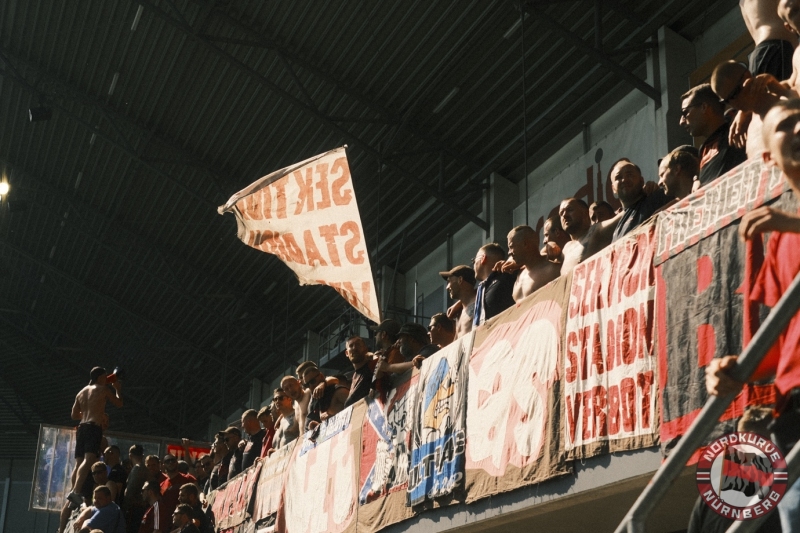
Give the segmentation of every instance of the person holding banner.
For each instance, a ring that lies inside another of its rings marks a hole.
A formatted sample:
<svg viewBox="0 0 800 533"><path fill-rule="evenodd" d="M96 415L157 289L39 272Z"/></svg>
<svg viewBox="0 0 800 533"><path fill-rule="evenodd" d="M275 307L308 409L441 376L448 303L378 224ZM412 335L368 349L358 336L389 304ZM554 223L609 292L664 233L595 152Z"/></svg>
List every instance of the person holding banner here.
<svg viewBox="0 0 800 533"><path fill-rule="evenodd" d="M770 207L762 207L744 215L740 224L740 236L761 239L761 232L772 231L767 246L765 260L751 293L751 300L773 307L800 271L800 216L782 212ZM756 381L774 376L777 400L775 409L778 416L770 427L772 439L785 454L800 440L800 312L792 318L787 327L750 379ZM800 197L800 99L779 102L765 114L762 131L764 147L763 157L765 164L781 168L796 198ZM709 394L724 395L737 393L744 385L732 379L728 373L736 364L738 355L730 355L711 360L706 368L706 387ZM784 532L800 531L800 484L795 483L785 494L778 507Z"/></svg>

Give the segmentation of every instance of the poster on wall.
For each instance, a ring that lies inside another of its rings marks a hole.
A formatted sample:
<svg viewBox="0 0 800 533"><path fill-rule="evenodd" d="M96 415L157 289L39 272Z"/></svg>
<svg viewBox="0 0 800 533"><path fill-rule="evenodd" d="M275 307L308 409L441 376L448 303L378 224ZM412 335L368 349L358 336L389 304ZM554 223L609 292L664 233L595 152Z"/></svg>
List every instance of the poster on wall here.
<svg viewBox="0 0 800 533"><path fill-rule="evenodd" d="M366 407L363 402L359 402L323 422L316 430L307 432L299 438L288 466L281 503L278 512L278 530L284 533L350 533L355 531L357 524L356 515L358 491L358 457L361 451L361 428Z"/></svg>
<svg viewBox="0 0 800 533"><path fill-rule="evenodd" d="M408 504L414 506L427 503L435 504L438 498L452 496L457 488L463 488L465 440L467 362L472 349L474 331L432 355L424 361L420 370L415 393L416 397L413 413L411 436L411 453L407 494Z"/></svg>
<svg viewBox="0 0 800 533"><path fill-rule="evenodd" d="M559 364L571 274L555 280L520 303L496 317L476 332L474 346L469 363L468 399L467 403L466 476L467 503L571 472L571 464L564 460L563 448L560 444L560 393Z"/></svg>
<svg viewBox="0 0 800 533"><path fill-rule="evenodd" d="M631 450L655 445L658 441L658 422L656 370L657 366L653 329L655 286L655 276L652 263L656 230L653 222L642 226L574 268L568 303L565 338L564 382L562 407L563 436L568 458L579 458L623 450Z"/></svg>
<svg viewBox="0 0 800 533"><path fill-rule="evenodd" d="M373 532L413 516L412 509L406 505L410 452L409 447L414 395L408 392L415 390L419 374L407 372L389 393L385 402L378 398L367 400L367 408L362 430L359 487L358 529L360 533Z"/></svg>

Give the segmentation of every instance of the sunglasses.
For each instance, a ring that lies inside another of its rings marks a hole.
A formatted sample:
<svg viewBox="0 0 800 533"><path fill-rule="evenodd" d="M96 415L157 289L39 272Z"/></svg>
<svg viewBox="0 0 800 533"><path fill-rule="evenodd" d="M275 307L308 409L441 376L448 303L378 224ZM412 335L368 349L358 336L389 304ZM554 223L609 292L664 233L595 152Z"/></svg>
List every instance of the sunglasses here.
<svg viewBox="0 0 800 533"><path fill-rule="evenodd" d="M721 104L727 104L731 101L738 97L738 96L743 89L743 85L742 81L744 77L743 73L739 80L735 89L731 92L727 98L720 100Z"/></svg>
<svg viewBox="0 0 800 533"><path fill-rule="evenodd" d="M212 467L212 462L202 462L200 463L203 467L208 468Z"/></svg>
<svg viewBox="0 0 800 533"><path fill-rule="evenodd" d="M682 109L681 108L680 116L685 119L687 118L690 109L694 107L697 107L702 104L691 104Z"/></svg>
<svg viewBox="0 0 800 533"><path fill-rule="evenodd" d="M287 397L285 396L281 396L273 398L273 402L279 402L285 399Z"/></svg>
<svg viewBox="0 0 800 533"><path fill-rule="evenodd" d="M173 463L177 462L177 459L173 459L175 458L171 459L167 459L163 460L163 463L167 464L168 463Z"/></svg>

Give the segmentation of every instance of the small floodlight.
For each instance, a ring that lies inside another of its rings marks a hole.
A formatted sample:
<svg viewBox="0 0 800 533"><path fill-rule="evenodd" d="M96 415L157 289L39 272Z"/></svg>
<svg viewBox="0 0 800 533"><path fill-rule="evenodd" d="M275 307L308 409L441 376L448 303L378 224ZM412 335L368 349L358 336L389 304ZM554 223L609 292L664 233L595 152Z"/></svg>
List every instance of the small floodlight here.
<svg viewBox="0 0 800 533"><path fill-rule="evenodd" d="M4 182L0 182L0 196L2 196L8 193L9 191L9 185L7 182L3 181Z"/></svg>

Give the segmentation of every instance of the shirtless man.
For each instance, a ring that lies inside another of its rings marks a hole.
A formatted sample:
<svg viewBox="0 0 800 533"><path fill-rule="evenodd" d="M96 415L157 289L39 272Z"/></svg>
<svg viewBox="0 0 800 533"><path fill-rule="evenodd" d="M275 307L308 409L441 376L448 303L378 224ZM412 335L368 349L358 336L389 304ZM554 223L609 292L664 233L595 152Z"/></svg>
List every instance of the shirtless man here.
<svg viewBox="0 0 800 533"><path fill-rule="evenodd" d="M797 41L798 36L800 36L800 0L780 0L778 3L777 14L785 29L791 33L793 42ZM787 95L788 98L796 98L800 93L800 47L796 47L792 57L792 72L790 77L781 82L788 89L793 91L794 95Z"/></svg>
<svg viewBox="0 0 800 533"><path fill-rule="evenodd" d="M548 218L545 222L543 228L543 234L541 255L546 256L548 260L555 263L559 263L561 256L561 251L564 245L570 241L569 235L562 229L560 218L557 214Z"/></svg>
<svg viewBox="0 0 800 533"><path fill-rule="evenodd" d="M82 503L83 499L79 493L82 486L89 474L92 465L97 461L101 451L102 431L102 425L104 421L106 401L110 402L117 407L122 407L121 383L118 378L113 384L114 391L108 388L105 368L95 366L90 373L90 383L77 394L72 408L71 419L80 421L77 431L75 451L76 465L73 473L74 481L72 491L67 497L69 501L77 507Z"/></svg>
<svg viewBox="0 0 800 533"><path fill-rule="evenodd" d="M512 229L507 236L509 255L513 257L513 261L521 267L513 288L513 297L515 302L519 302L560 275L559 265L551 262L539 252L538 233L529 226L523 225Z"/></svg>
<svg viewBox="0 0 800 533"><path fill-rule="evenodd" d="M611 243L614 230L623 213L618 213L611 219L594 224L591 223L588 206L585 201L575 198L567 198L560 203L559 214L561 218L562 226L571 239L562 249L561 275L567 274L578 264Z"/></svg>
<svg viewBox="0 0 800 533"><path fill-rule="evenodd" d="M797 71L795 53L798 38L785 23L785 19L780 14L781 8L779 4L786 3L786 0L740 0L740 9L745 23L756 46L748 57L748 69L754 77L763 74L769 74L779 81L788 80L785 84L790 88L794 85ZM739 110L730 127L729 142L734 147L745 148L750 132L749 128L753 115L752 111ZM761 144L759 139L752 140L755 144L748 153L756 151ZM757 121L757 126L760 130L760 117Z"/></svg>
<svg viewBox="0 0 800 533"><path fill-rule="evenodd" d="M459 265L451 270L444 272L439 272L439 274L447 283L446 288L451 299L457 300L462 304L462 309L456 321L456 338L459 338L468 333L472 330L475 310L475 303L477 292L475 286L476 279L474 270L466 265Z"/></svg>
<svg viewBox="0 0 800 533"><path fill-rule="evenodd" d="M788 29L784 25L778 14L779 0L740 0L739 4L743 19L756 46L748 58L749 62L748 67L751 73L755 75L766 73L770 74L779 80L784 80L790 77L792 70L791 60L798 38Z"/></svg>
<svg viewBox="0 0 800 533"><path fill-rule="evenodd" d="M308 411L308 407L311 399L311 391L304 388L298 379L292 376L286 376L281 381L281 388L285 394L294 401L295 420L298 420L298 428L305 428L306 419ZM301 368L302 366L297 369L298 374L308 366Z"/></svg>
<svg viewBox="0 0 800 533"><path fill-rule="evenodd" d="M760 74L755 76L741 63L730 60L719 64L712 73L710 84L713 91L723 102L750 117L749 124L739 124L741 118L739 114L731 127L732 131L730 135L734 145L740 146L741 139L737 137L742 129L747 130L745 148L748 158L759 157L763 150L763 145L761 131L763 115L781 98L796 96L794 93L770 74Z"/></svg>

